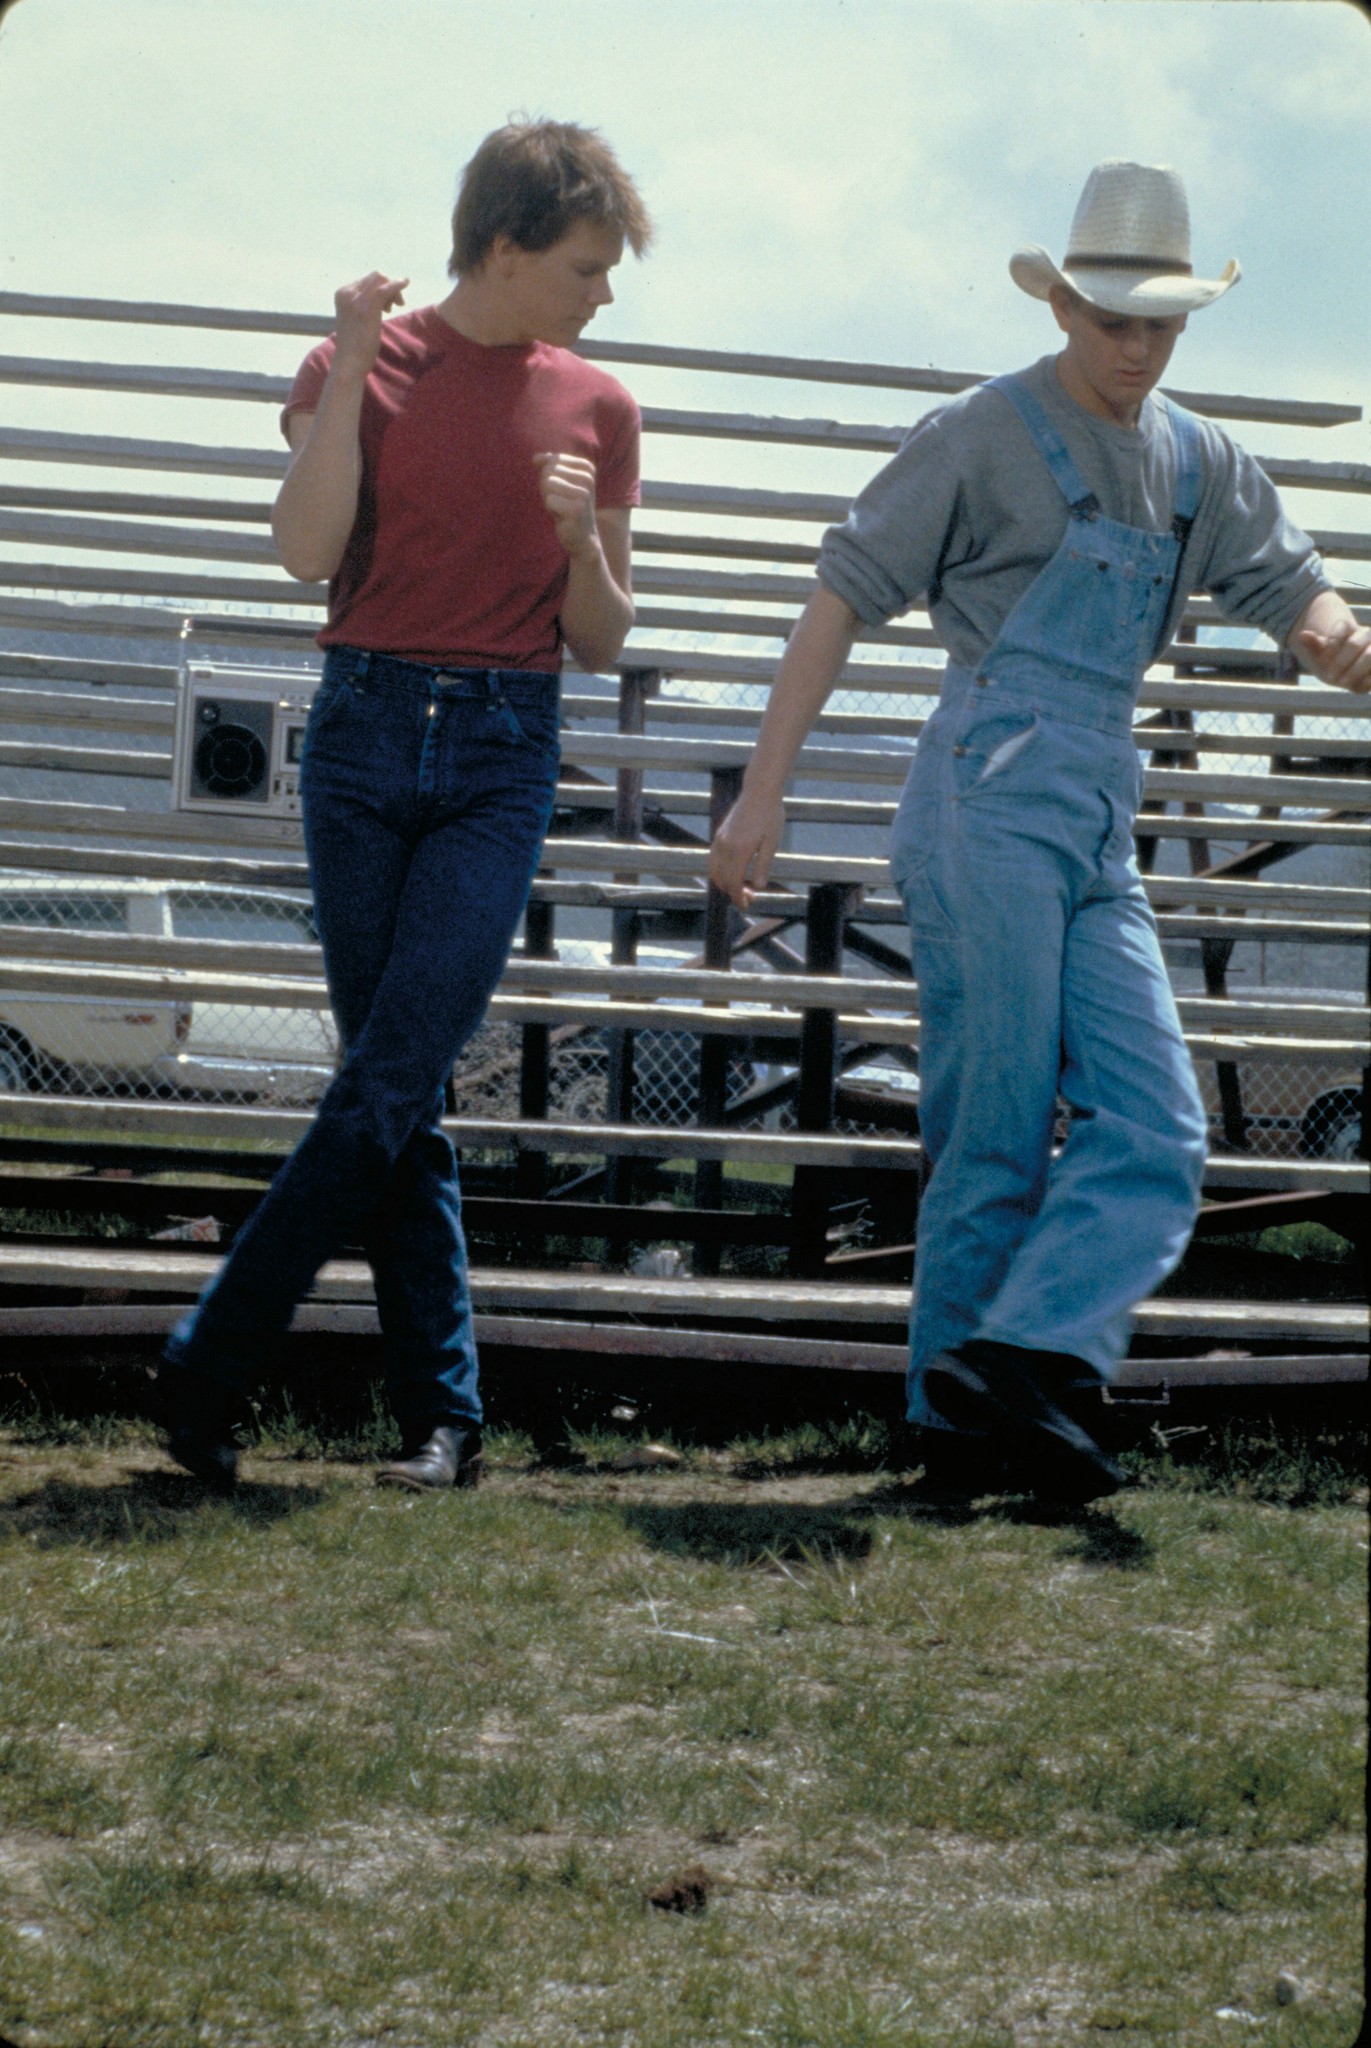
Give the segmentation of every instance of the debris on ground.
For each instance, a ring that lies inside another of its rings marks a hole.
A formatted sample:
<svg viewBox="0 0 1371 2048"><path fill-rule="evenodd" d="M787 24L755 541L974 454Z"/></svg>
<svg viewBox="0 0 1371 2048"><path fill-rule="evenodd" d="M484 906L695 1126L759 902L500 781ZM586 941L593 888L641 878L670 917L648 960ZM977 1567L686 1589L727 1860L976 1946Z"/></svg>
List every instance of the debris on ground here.
<svg viewBox="0 0 1371 2048"><path fill-rule="evenodd" d="M670 1446L652 1442L630 1447L613 1459L610 1469L617 1471L643 1470L676 1467L682 1463L682 1454Z"/></svg>
<svg viewBox="0 0 1371 2048"><path fill-rule="evenodd" d="M703 1865L697 1863L689 1866L677 1876L665 1881L647 1894L649 1902L660 1910L682 1913L702 1913L715 1883L713 1876Z"/></svg>
<svg viewBox="0 0 1371 2048"><path fill-rule="evenodd" d="M668 1279L690 1277L690 1268L680 1250L673 1246L660 1246L639 1252L630 1262L629 1271L636 1276Z"/></svg>
<svg viewBox="0 0 1371 2048"><path fill-rule="evenodd" d="M152 1241L157 1242L183 1241L197 1243L218 1243L221 1239L221 1227L218 1219L212 1215L193 1218L174 1218L169 1227L152 1233Z"/></svg>

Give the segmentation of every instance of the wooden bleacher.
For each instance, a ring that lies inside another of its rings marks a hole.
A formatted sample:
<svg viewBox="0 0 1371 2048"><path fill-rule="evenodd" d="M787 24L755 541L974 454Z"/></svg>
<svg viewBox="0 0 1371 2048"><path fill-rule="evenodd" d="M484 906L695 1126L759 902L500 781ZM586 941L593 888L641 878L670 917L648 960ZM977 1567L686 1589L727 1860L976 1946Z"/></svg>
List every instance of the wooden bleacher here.
<svg viewBox="0 0 1371 2048"><path fill-rule="evenodd" d="M915 1094L870 1079L882 1059L918 1065L906 936L882 852L912 745L937 696L940 660L922 614L861 635L839 690L802 755L788 808L793 840L747 924L705 886L708 832L737 787L779 647L810 587L819 531L845 511L855 454L875 464L899 444L901 427L652 405L654 372L886 391L903 421L975 375L592 342L585 353L622 366L644 400L646 489L633 545L638 624L615 677L567 675L559 812L522 938L490 1011L492 1024L518 1027L517 1114L453 1116L452 1136L478 1168L466 1209L474 1231L520 1246L521 1268L479 1267L474 1282L483 1345L897 1370L920 1167ZM244 442L0 428L0 871L12 877L115 878L241 891L308 892L297 824L169 809L175 689L183 654L225 663L309 664L324 594L277 571L265 522L285 458L273 418L316 317L0 295L0 318L119 324L159 357L164 329L279 336L280 373L14 355L0 357L0 382L193 408L258 405ZM1371 1180L1363 1144L1315 1150L1297 1118L1253 1108L1269 1100L1343 1100L1371 1063L1366 977L1371 701L1324 688L1272 648L1246 646L1200 598L1143 685L1136 738L1147 759L1139 848L1168 956L1195 962L1179 1007L1215 1116L1202 1234L1306 1217L1360 1234ZM230 1229L249 1211L262 1178L306 1126L307 1109L73 1092L46 1084L0 1096L3 1206L157 1219L211 1208ZM263 1016L327 1008L314 945L4 925L0 928L0 988L65 1001L216 1004ZM1355 1305L1164 1300L1143 1309L1129 1372L1139 1385L1364 1377L1365 1314ZM28 1336L161 1330L209 1271L203 1246L105 1244L0 1232L0 1332ZM1307 445L1359 416L1354 408L1176 391L1195 410L1230 421L1287 490L1367 500L1371 465L1261 452L1265 428ZM691 1246L692 1278L553 1271L545 1242L578 1237L624 1249L666 1240ZM699 460L743 442L762 477L771 453L801 451L814 490L662 480L681 436ZM644 1089L644 1033L696 1044L692 1123L664 1122ZM324 1275L299 1327L372 1328L365 1270L343 1258ZM550 1117L558 1058L592 1040L603 1056L604 1115ZM1233 950L1257 945L1337 964L1322 985L1238 987ZM1307 520L1347 598L1371 619L1356 565L1371 558L1371 533ZM835 1213L878 1189L876 1241L854 1251L835 1230ZM665 1214L642 1199L663 1162L684 1168L691 1199ZM1283 864L1314 848L1335 879L1287 880ZM61 471L57 486L8 481L34 464ZM781 1212L757 1191L789 1183ZM741 1249L770 1264L738 1277ZM739 1095L729 1063L756 1076Z"/></svg>

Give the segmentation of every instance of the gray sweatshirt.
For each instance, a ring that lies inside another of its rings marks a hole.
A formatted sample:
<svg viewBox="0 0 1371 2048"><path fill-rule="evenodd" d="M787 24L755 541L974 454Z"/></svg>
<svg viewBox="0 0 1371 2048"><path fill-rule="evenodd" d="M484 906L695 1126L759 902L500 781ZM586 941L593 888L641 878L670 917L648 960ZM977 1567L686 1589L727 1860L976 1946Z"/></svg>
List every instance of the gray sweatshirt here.
<svg viewBox="0 0 1371 2048"><path fill-rule="evenodd" d="M910 430L899 451L858 495L845 522L824 534L817 568L819 579L868 624L881 624L914 605L927 604L935 630L955 663L974 668L990 648L1010 611L1058 548L1069 520L1066 504L1012 403L1001 393L979 386L927 414ZM1207 591L1228 618L1265 631L1281 646L1312 596L1331 585L1310 539L1284 515L1278 493L1256 461L1209 420L1199 420L1204 481L1199 509L1184 552L1168 636L1190 591ZM1163 404L1149 395L1135 431L1097 417L1066 396L1049 355L1023 374L1057 428L1105 516L1132 526L1164 532L1172 518L1176 458Z"/></svg>

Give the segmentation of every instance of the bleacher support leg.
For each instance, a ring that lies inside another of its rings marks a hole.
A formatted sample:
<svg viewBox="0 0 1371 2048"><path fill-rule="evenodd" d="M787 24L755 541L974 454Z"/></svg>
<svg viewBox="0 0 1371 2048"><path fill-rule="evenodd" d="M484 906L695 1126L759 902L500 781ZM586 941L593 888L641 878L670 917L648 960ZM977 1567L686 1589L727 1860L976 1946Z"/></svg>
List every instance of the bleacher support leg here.
<svg viewBox="0 0 1371 2048"><path fill-rule="evenodd" d="M798 1129L822 1134L832 1127L837 1041L837 1014L828 1008L804 1012L796 1102ZM791 1270L801 1277L821 1277L825 1266L829 1209L828 1172L821 1167L797 1166L793 1175ZM860 904L861 890L849 884L826 883L810 886L806 935L806 973L817 975L841 975L844 925Z"/></svg>
<svg viewBox="0 0 1371 2048"><path fill-rule="evenodd" d="M547 1024L522 1025L519 1087L520 1117L524 1120L546 1120L549 1103L549 1062L550 1028ZM525 912L524 956L531 959L554 959L554 906L540 901L530 901ZM521 1151L516 1160L515 1191L520 1199L541 1200L546 1197L548 1182L548 1156L541 1152Z"/></svg>
<svg viewBox="0 0 1371 2048"><path fill-rule="evenodd" d="M607 1113L609 1122L633 1121L634 1076L634 1033L618 1027L607 1030L608 1064ZM654 668L620 666L618 732L634 738L644 735L646 703L660 688L661 672ZM629 844L642 838L644 778L642 768L622 767L617 771L613 837ZM611 921L611 962L615 965L635 965L639 918L633 909L613 911ZM606 1160L605 1199L614 1205L631 1201L633 1161L627 1156L613 1155ZM637 881L637 873L623 873L614 879L630 883Z"/></svg>
<svg viewBox="0 0 1371 2048"><path fill-rule="evenodd" d="M723 1120L727 1097L727 1079L731 1041L724 1036L702 1035L699 1050L698 1123L703 1127L718 1126ZM726 972L732 965L733 908L728 898L711 883L708 888L703 951L705 967ZM716 768L711 776L710 840L740 792L742 779L741 767ZM700 1209L719 1210L723 1208L723 1161L698 1161L694 1177L694 1205ZM696 1274L711 1275L719 1273L721 1247L716 1239L702 1239L695 1248L693 1263Z"/></svg>

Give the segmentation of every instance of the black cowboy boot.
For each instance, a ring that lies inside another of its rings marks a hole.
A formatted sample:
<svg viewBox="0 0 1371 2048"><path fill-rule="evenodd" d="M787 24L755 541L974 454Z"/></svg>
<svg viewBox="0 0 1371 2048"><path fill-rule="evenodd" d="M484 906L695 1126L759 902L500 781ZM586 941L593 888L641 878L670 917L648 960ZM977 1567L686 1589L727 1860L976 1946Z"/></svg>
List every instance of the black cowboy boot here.
<svg viewBox="0 0 1371 2048"><path fill-rule="evenodd" d="M419 1491L476 1486L483 1475L482 1441L479 1429L439 1425L422 1441L403 1451L400 1459L382 1468L376 1475L377 1484Z"/></svg>
<svg viewBox="0 0 1371 2048"><path fill-rule="evenodd" d="M237 1452L231 1437L231 1401L219 1384L207 1376L164 1362L158 1374L157 1387L167 1439L166 1448L172 1459L211 1491L226 1494L232 1492L237 1483Z"/></svg>
<svg viewBox="0 0 1371 2048"><path fill-rule="evenodd" d="M1060 1397L1072 1380L1098 1378L1083 1361L1059 1354L1038 1352L989 1340L973 1340L932 1360L924 1374L929 1401L957 1429L989 1434L1004 1454L1011 1483L1022 1484L1041 1498L1079 1504L1118 1489L1124 1481L1120 1467L1060 1405Z"/></svg>

